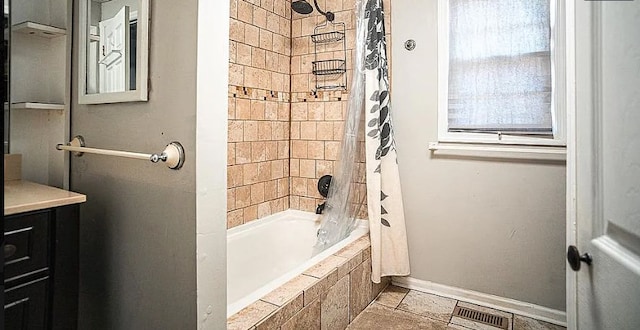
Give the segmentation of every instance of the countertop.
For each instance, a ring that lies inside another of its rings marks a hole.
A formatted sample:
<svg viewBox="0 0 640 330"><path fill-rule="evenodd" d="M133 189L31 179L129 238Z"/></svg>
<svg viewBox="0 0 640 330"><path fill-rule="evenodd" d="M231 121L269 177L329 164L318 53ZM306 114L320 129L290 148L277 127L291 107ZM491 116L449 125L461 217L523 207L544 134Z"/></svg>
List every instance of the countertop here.
<svg viewBox="0 0 640 330"><path fill-rule="evenodd" d="M25 212L50 208L85 202L86 196L78 193L72 192L57 188L22 180L13 180L9 181L4 181L4 216Z"/></svg>

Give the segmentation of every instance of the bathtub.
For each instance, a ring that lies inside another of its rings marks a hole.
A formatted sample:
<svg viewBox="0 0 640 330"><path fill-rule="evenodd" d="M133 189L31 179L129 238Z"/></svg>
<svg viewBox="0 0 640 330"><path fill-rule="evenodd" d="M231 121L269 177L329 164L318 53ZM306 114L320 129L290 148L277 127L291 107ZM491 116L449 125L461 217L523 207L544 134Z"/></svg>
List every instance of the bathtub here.
<svg viewBox="0 0 640 330"><path fill-rule="evenodd" d="M350 243L368 233L368 223L361 220L352 234L344 240L317 255L313 256L313 246L316 241L316 233L319 225L316 221L318 215L312 213L294 210L287 210L244 225L227 230L227 318L292 279L318 262L338 251Z"/></svg>

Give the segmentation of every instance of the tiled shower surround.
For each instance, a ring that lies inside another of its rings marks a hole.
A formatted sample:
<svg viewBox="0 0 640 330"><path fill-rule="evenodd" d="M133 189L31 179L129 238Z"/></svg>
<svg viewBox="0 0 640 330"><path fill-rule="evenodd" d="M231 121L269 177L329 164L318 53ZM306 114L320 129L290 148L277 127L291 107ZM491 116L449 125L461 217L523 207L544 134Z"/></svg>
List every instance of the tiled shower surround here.
<svg viewBox="0 0 640 330"><path fill-rule="evenodd" d="M323 201L316 188L318 179L325 174L334 174L340 150L349 92L340 90L315 92L315 76L311 73L314 56L314 45L310 38L316 25L324 22L324 18L316 11L309 15L300 15L291 11L291 0L231 0L229 100L228 205L227 227L231 228L289 208L312 212ZM354 0L318 0L321 9L335 13L336 21L346 24L347 74L349 87L352 74L355 27ZM324 48L318 48L320 59L341 58L341 42ZM390 47L390 1L384 1L387 37ZM364 154L357 155L360 179L364 179ZM366 189L363 183L357 188L356 198L365 197ZM366 204L357 216L366 219Z"/></svg>
<svg viewBox="0 0 640 330"><path fill-rule="evenodd" d="M230 15L229 127L228 134L228 206L227 227L230 228L289 208L290 92L291 16L291 2L283 0L231 0Z"/></svg>

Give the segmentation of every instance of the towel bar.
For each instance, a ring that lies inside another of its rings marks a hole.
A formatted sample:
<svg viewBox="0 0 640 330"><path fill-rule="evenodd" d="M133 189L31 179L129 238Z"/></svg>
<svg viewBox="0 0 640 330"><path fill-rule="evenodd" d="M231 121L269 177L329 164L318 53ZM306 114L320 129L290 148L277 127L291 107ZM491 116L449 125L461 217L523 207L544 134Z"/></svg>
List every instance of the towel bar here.
<svg viewBox="0 0 640 330"><path fill-rule="evenodd" d="M148 160L154 163L161 161L165 163L170 169L179 170L183 165L185 160L184 147L178 142L170 142L160 154L148 154L125 151L120 151L85 147L84 137L77 135L68 144L58 144L56 147L57 150L73 152L74 156L81 156L85 153L97 154L111 156L128 158L144 160Z"/></svg>

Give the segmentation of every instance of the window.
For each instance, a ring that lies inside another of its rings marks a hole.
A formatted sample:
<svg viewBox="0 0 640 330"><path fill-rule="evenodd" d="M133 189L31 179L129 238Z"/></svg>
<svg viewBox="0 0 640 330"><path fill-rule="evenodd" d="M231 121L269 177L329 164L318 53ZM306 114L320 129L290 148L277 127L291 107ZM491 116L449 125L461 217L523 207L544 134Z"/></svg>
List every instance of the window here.
<svg viewBox="0 0 640 330"><path fill-rule="evenodd" d="M565 145L564 112L564 53L563 49L564 39L564 22L560 20L563 1L553 0L439 0L439 142L497 143L506 144Z"/></svg>

